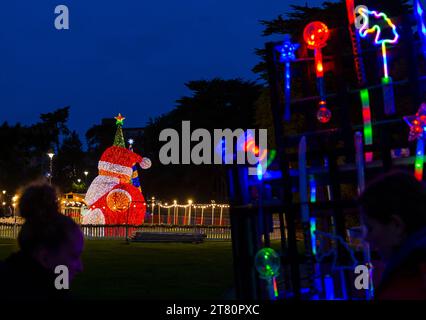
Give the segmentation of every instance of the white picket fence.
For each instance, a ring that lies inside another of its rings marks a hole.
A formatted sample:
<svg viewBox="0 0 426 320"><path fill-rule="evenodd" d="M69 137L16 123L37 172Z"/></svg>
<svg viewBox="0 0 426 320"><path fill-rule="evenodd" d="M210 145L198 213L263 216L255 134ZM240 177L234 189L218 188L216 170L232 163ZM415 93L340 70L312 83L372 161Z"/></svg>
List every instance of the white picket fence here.
<svg viewBox="0 0 426 320"><path fill-rule="evenodd" d="M80 226L86 239L126 239L126 236L131 237L136 231L145 232L176 233L200 233L206 235L206 240L219 240L231 241L231 230L230 226L192 226L170 225L157 225L145 224L140 226L112 225L82 225ZM7 239L16 239L20 230L22 224L18 223L0 223L0 238ZM271 235L271 239L279 239L280 235L279 228L274 227L274 231Z"/></svg>

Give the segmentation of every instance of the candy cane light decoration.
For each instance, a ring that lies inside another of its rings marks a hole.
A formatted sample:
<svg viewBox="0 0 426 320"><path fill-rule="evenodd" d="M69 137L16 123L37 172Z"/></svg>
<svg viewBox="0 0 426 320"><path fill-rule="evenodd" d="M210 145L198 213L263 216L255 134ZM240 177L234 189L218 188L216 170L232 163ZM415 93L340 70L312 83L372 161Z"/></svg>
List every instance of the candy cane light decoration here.
<svg viewBox="0 0 426 320"><path fill-rule="evenodd" d="M387 44L397 44L399 37L396 26L386 14L381 12L369 10L366 6L359 6L355 9L357 16L357 24L359 28L359 35L363 38L375 33L374 45L380 45L382 50L383 66L383 76L382 80L385 111L384 109L386 115L390 115L395 114L395 106L392 79L389 75L387 48ZM377 23L370 27L370 16L374 16L375 19L383 19L392 30L392 38L386 38L382 37L382 29Z"/></svg>
<svg viewBox="0 0 426 320"><path fill-rule="evenodd" d="M329 30L327 26L323 22L315 21L310 23L305 27L304 31L303 36L308 48L314 50L315 60L315 65L317 81L318 88L320 96L319 109L317 115L318 120L322 123L327 123L331 118L331 111L327 107L325 90L324 75L324 70L323 61L322 50L326 45L329 38Z"/></svg>

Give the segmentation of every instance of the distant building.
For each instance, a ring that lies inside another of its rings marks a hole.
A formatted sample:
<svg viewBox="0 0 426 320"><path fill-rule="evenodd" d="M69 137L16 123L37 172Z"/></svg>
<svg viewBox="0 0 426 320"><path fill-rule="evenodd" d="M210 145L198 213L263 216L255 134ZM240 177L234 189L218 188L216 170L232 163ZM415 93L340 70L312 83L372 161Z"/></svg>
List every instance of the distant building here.
<svg viewBox="0 0 426 320"><path fill-rule="evenodd" d="M82 217L82 210L86 207L86 203L84 202L85 194L79 193L66 193L61 196L60 207L60 211L65 215L72 218L76 223L81 223Z"/></svg>

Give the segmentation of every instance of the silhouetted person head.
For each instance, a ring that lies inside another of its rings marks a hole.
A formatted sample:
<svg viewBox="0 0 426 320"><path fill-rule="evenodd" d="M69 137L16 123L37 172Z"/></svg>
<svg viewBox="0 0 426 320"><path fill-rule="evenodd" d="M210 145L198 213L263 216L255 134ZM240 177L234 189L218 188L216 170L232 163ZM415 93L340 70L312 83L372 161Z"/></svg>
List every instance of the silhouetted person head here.
<svg viewBox="0 0 426 320"><path fill-rule="evenodd" d="M72 280L76 274L82 271L81 255L84 241L82 233L78 225L70 218L63 215L59 212L57 195L55 189L48 185L44 184L32 184L24 190L19 202L20 215L26 219L18 236L18 243L22 252L36 260L41 266L48 270L53 272L58 265L65 265L68 267L70 280Z"/></svg>
<svg viewBox="0 0 426 320"><path fill-rule="evenodd" d="M370 183L360 197L360 203L364 225L366 228L366 240L376 249L381 253L382 257L386 260L398 249L405 239L420 230L426 228L426 191L425 186L414 178L414 176L406 172L396 171L382 176Z"/></svg>

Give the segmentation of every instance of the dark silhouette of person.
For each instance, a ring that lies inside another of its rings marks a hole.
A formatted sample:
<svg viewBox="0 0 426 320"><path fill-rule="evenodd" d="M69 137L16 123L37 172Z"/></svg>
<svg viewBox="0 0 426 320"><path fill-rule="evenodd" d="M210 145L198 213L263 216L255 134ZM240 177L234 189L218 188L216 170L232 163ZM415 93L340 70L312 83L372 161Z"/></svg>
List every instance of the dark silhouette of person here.
<svg viewBox="0 0 426 320"><path fill-rule="evenodd" d="M401 171L395 171L382 176L371 182L360 197L361 212L366 234L366 239L370 244L372 249L378 251L385 266L380 282L375 291L375 298L381 300L426 300L426 189L423 183L416 180L412 174Z"/></svg>
<svg viewBox="0 0 426 320"><path fill-rule="evenodd" d="M20 214L25 220L19 233L18 238L19 251L10 255L4 262L0 263L0 298L7 299L32 299L36 300L65 299L69 297L68 289L58 289L54 282L61 275L65 277L65 272L54 273L57 266L64 266L68 267L69 283L73 280L76 274L82 271L81 255L83 248L83 235L78 225L70 218L63 215L59 212L57 195L54 188L45 184L32 184L24 190L19 203ZM63 280L55 282L64 284Z"/></svg>

